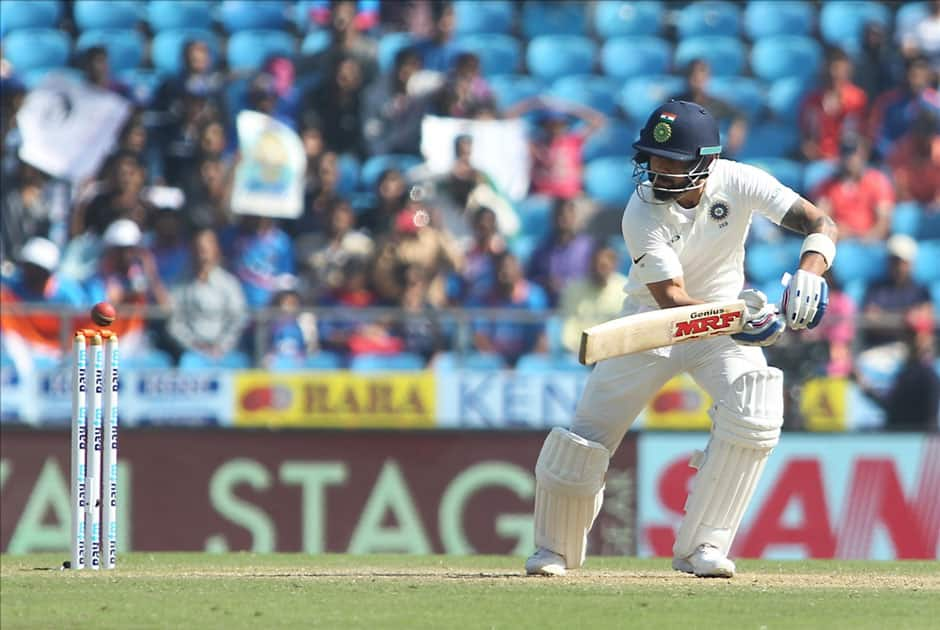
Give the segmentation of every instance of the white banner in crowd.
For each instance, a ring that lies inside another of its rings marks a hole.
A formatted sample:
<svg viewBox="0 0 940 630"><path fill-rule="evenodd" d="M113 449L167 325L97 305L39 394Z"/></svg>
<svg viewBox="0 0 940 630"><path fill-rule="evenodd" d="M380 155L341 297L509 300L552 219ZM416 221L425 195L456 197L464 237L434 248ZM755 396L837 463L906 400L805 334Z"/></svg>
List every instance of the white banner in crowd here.
<svg viewBox="0 0 940 630"><path fill-rule="evenodd" d="M525 197L529 189L530 169L529 143L525 123L520 119L507 120L477 121L465 119L425 116L422 122L422 152L429 170L435 174L446 173L452 167L455 157L455 140L458 136L467 135L473 138L471 164L492 178L502 192L515 202Z"/></svg>
<svg viewBox="0 0 940 630"><path fill-rule="evenodd" d="M120 130L130 113L130 105L127 100L111 92L101 90L64 75L52 74L28 94L23 105L17 113L17 125L23 137L18 156L25 162L57 178L78 182L94 175L115 144Z"/></svg>
<svg viewBox="0 0 940 630"><path fill-rule="evenodd" d="M306 169L306 158L301 139L291 128L269 116L253 111L241 111L236 122L241 159L236 169L231 206L233 213L287 219L299 218L303 211L303 180Z"/></svg>

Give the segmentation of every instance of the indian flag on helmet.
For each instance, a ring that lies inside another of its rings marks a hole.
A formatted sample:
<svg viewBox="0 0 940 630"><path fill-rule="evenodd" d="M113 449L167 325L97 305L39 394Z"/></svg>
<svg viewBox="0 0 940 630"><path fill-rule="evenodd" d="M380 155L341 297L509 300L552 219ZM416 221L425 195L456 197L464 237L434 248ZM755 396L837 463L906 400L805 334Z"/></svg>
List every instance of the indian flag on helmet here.
<svg viewBox="0 0 940 630"><path fill-rule="evenodd" d="M662 112L660 115L660 120L671 123L674 122L677 117L677 115L673 113L667 112Z"/></svg>

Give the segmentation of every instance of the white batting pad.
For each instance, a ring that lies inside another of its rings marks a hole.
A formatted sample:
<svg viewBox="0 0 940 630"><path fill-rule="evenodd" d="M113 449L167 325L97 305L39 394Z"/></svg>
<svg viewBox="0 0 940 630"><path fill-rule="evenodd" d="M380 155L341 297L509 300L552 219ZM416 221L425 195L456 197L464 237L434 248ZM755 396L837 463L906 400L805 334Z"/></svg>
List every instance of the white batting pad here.
<svg viewBox="0 0 940 630"><path fill-rule="evenodd" d="M726 396L717 402L710 411L713 423L710 440L703 457L696 453L689 465L698 469L685 507L686 513L679 530L673 551L676 558L685 558L703 543L712 544L727 555L769 456L778 441L783 420L783 374L777 368L764 368L745 373L733 382Z"/></svg>
<svg viewBox="0 0 940 630"><path fill-rule="evenodd" d="M554 428L547 437L536 464L536 488L534 521L536 545L565 556L567 569L580 567L585 559L587 535L600 509L603 499L604 481L611 453L602 445L585 439L562 428Z"/></svg>

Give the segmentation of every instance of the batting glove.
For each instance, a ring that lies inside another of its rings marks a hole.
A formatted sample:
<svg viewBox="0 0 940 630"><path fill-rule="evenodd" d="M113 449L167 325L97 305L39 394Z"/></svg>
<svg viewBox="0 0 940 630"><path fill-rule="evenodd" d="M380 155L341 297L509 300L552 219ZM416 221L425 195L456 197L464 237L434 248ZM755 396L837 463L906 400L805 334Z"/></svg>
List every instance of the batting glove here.
<svg viewBox="0 0 940 630"><path fill-rule="evenodd" d="M783 277L786 288L781 303L780 310L784 315L790 328L796 330L816 327L822 319L828 304L828 285L822 277L802 269L796 271L792 276L788 274Z"/></svg>
<svg viewBox="0 0 940 630"><path fill-rule="evenodd" d="M768 303L766 295L758 290L746 289L737 296L745 302L745 324L741 332L731 336L740 345L769 346L776 342L786 329L786 325L778 313L776 306Z"/></svg>

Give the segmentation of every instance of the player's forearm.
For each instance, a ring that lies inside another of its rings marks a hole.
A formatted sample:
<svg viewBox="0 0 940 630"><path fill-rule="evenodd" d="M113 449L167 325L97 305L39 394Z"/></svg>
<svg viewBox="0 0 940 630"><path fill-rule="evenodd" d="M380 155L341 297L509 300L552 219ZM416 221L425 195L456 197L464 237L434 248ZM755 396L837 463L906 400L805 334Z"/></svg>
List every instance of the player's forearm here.
<svg viewBox="0 0 940 630"><path fill-rule="evenodd" d="M826 237L834 244L838 241L838 229L836 224L829 215L801 196L793 205L783 218L781 225L786 228L805 235L820 234ZM821 276L832 264L818 251L805 251L801 257L799 268Z"/></svg>
<svg viewBox="0 0 940 630"><path fill-rule="evenodd" d="M676 282L674 278L666 281L648 284L647 286L657 304L661 308L670 308L700 304L704 303L703 301L689 296L685 289L684 284Z"/></svg>

